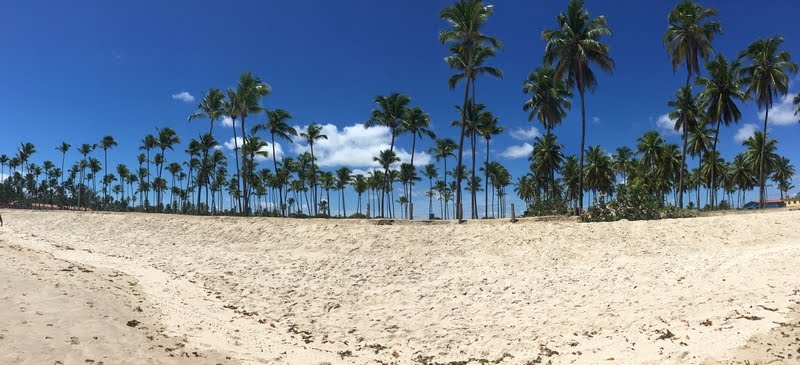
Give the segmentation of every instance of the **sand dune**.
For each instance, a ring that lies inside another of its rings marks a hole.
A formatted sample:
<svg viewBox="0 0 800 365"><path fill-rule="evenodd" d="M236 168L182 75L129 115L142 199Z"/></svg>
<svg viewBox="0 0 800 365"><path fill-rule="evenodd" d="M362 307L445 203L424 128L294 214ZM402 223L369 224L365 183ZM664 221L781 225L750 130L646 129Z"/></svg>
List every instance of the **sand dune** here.
<svg viewBox="0 0 800 365"><path fill-rule="evenodd" d="M40 363L36 340L18 334L22 329L37 336L48 333L16 306L38 307L62 318L61 337L100 332L108 339L103 350L78 349L61 344L49 348L52 354L67 359L101 355L123 357L130 352L157 364L180 360L158 346L178 339L187 354L198 352L192 363L359 364L702 364L760 362L795 363L800 355L800 273L800 212L781 212L675 220L589 224L562 222L377 225L360 221L251 219L108 213L3 211L7 226L0 229L1 285L15 289L5 292L0 310L0 353L12 352L9 362ZM87 328L71 329L64 325L98 317L80 304L86 298L110 303L100 311L109 317ZM58 305L46 304L54 294L20 299L28 286L68 292ZM148 309L137 314L147 329L124 326L134 303ZM78 273L55 270L69 265L91 269L94 279L82 279ZM97 286L111 275L122 275L117 288ZM156 344L146 338L153 332L165 338ZM44 270L19 263L42 264Z"/></svg>

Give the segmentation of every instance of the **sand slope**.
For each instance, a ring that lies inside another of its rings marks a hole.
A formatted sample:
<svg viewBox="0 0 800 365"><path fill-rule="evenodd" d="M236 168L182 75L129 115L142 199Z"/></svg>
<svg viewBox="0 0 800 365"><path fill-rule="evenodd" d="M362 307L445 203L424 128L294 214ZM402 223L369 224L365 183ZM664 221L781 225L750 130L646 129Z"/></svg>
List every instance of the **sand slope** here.
<svg viewBox="0 0 800 365"><path fill-rule="evenodd" d="M676 220L582 224L568 222L439 224L376 225L357 221L254 219L67 212L2 211L8 225L0 230L0 240L91 267L112 269L134 277L149 302L159 311L158 322L169 336L185 336L190 346L221 353L246 363L307 364L436 364L617 363L688 364L772 361L791 363L800 355L797 304L800 299L800 211ZM6 349L7 339L0 340L0 350ZM763 340L775 337L786 340L782 342Z"/></svg>

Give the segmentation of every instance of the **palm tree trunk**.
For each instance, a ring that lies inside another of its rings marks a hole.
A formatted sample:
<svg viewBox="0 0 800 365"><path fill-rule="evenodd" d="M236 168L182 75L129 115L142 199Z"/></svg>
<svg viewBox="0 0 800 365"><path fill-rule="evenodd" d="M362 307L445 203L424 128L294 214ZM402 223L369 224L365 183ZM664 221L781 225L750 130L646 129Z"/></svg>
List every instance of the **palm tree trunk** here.
<svg viewBox="0 0 800 365"><path fill-rule="evenodd" d="M414 182L413 179L409 182L409 186L407 195L408 207L407 218L412 220L413 216L413 212L411 211L413 204L411 204L412 192ZM412 140L411 163L412 171L414 167L415 146L416 142L416 132L412 136Z"/></svg>
<svg viewBox="0 0 800 365"><path fill-rule="evenodd" d="M239 162L239 149L237 137L237 133L235 125L235 118L232 117L232 126L234 137L234 145L235 159L234 157L237 172L236 179L236 183L237 189L240 185L241 172ZM238 201L241 198L237 198Z"/></svg>
<svg viewBox="0 0 800 365"><path fill-rule="evenodd" d="M684 175L684 167L686 163L687 147L688 135L688 131L685 124L683 127L683 140L682 157L681 161L679 181L678 194L678 205L680 209L683 209Z"/></svg>
<svg viewBox="0 0 800 365"><path fill-rule="evenodd" d="M579 170L579 198L580 196L579 205L579 212L583 212L584 185L584 160L585 138L585 120L586 122L585 113L585 90L582 88L580 88L581 108L581 116L582 120L581 125L581 136Z"/></svg>
<svg viewBox="0 0 800 365"><path fill-rule="evenodd" d="M485 170L485 190L484 194L485 200L485 217L483 218L488 218L488 196L489 192L488 187L489 177L488 179L489 171L488 167L489 165L489 157L490 149L489 151L490 139L486 137L486 163L484 168Z"/></svg>
<svg viewBox="0 0 800 365"><path fill-rule="evenodd" d="M710 183L709 181L710 189L710 195L711 193L710 204L712 209L715 207L716 199L715 173L716 167L716 150L721 121L720 119L717 123L711 157L710 160Z"/></svg>
<svg viewBox="0 0 800 365"><path fill-rule="evenodd" d="M458 148L459 148L456 173L457 188L455 200L455 215L457 220L461 222L463 218L461 183L462 179L461 172L463 164L463 150L466 122L466 110L469 99L469 93L471 81L469 77L467 77L461 118L461 128ZM471 58L471 50L470 53L470 60Z"/></svg>
<svg viewBox="0 0 800 365"><path fill-rule="evenodd" d="M275 137L274 133L271 133L272 143L272 153L274 168L274 170L276 174L278 173L277 162L275 151L276 151L275 146ZM284 216L286 215L284 207L282 190L280 187L278 190L279 196L279 200L281 215Z"/></svg>
<svg viewBox="0 0 800 365"><path fill-rule="evenodd" d="M765 109L765 117L763 131L763 140L762 142L759 160L759 183L760 189L759 193L760 201L759 205L762 210L766 207L766 197L765 176L765 172L764 168L765 162L765 147L768 141L767 134L767 127L769 112L770 102Z"/></svg>

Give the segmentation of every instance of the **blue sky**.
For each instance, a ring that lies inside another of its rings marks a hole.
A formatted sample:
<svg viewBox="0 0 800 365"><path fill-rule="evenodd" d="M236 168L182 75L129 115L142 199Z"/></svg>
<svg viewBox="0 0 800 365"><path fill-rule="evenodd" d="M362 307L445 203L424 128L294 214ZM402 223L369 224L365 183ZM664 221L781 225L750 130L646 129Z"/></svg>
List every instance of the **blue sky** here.
<svg viewBox="0 0 800 365"><path fill-rule="evenodd" d="M411 95L412 102L431 114L437 135L455 138L456 130L448 124L458 116L453 108L462 92L448 90L446 80L451 73L442 60L446 53L436 36L446 25L437 13L451 1L235 1L231 2L163 1L111 2L98 0L81 2L81 6L59 1L3 2L0 6L0 46L5 52L0 61L0 110L4 112L0 142L0 153L12 154L21 141L32 141L39 150L35 160L58 160L54 147L63 139L73 144L94 143L107 133L115 136L121 145L109 155L109 163L134 165L138 141L157 127L172 126L186 142L207 128L207 123L187 124L186 119L197 103L172 98L184 91L197 98L210 87L233 87L241 71L251 71L271 85L274 92L262 101L265 107L286 109L294 115L293 124L304 126L312 122L336 126L337 133L368 118L373 96L398 91ZM685 78L683 69L674 74L661 41L672 1L586 1L592 15L605 15L615 34L607 40L617 67L613 74L600 76L597 91L587 96L587 145L600 144L610 151L621 145L633 146L637 137L647 130L659 128L659 118L668 112L666 103ZM540 64L544 47L540 31L555 26L555 16L566 7L566 1L494 1L496 12L485 31L503 41L506 48L491 63L505 71L503 80L479 79L477 96L499 119L509 132L534 127L520 107L525 99L520 87L527 74ZM750 1L703 1L702 5L716 7L725 33L714 42L715 49L731 58L758 37L781 35L786 39L784 46L800 62L800 27L796 26L800 5L796 0L776 0L757 7ZM749 131L749 124L759 124L759 112L752 103L742 106L744 117L739 125L721 131L720 149L727 159L742 149L735 136ZM777 120L771 129L779 141L779 153L800 163L800 124ZM533 142L515 139L510 132L493 141L493 158L507 165L515 177L527 171L528 159L501 156L510 147ZM556 131L569 154L578 153L580 109L576 107ZM355 147L374 145L379 135L365 135L353 130L341 136ZM331 145L329 164L342 160L341 152ZM216 138L222 141L231 138L229 129L216 128ZM399 137L400 148L410 149L410 137ZM800 79L794 79L792 93L800 92ZM431 141L421 141L418 151L426 150ZM428 204L419 202L416 210L424 213ZM282 146L290 156L298 147ZM668 139L677 143L677 135L668 134Z"/></svg>

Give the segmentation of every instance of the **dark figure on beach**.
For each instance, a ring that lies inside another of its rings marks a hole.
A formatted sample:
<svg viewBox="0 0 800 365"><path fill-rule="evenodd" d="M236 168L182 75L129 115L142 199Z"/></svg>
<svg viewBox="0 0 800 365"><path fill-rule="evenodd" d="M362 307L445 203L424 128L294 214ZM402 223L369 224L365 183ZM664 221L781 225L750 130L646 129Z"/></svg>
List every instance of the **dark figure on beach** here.
<svg viewBox="0 0 800 365"><path fill-rule="evenodd" d="M3 225L2 215L0 215L0 227L4 226Z"/></svg>

